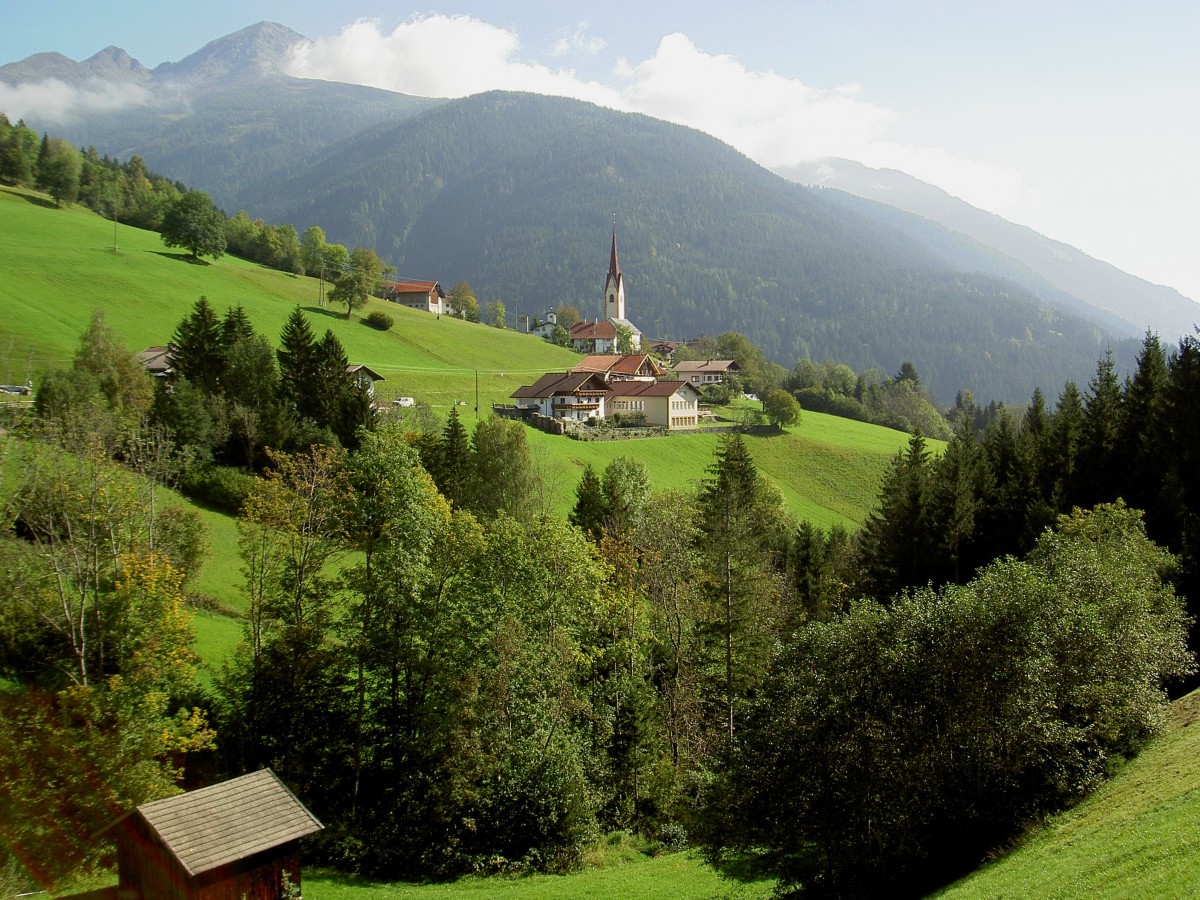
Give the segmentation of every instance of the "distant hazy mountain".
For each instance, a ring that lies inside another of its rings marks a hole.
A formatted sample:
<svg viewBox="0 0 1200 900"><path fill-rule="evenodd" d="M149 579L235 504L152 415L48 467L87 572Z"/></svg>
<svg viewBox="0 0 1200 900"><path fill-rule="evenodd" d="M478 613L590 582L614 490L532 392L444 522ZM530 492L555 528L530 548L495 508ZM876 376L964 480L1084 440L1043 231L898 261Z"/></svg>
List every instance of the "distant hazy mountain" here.
<svg viewBox="0 0 1200 900"><path fill-rule="evenodd" d="M154 170L209 192L230 214L239 208L239 194L247 184L302 168L332 142L348 140L359 131L384 121L395 121L441 102L359 86L291 78L281 70L290 48L309 39L279 24L264 22L211 42L179 62L167 62L151 70L112 46L81 64L57 53L42 53L0 68L0 81L30 85L55 79L79 90L80 101L65 120L26 113L28 125L122 159L139 154ZM92 94L102 100L89 106Z"/></svg>
<svg viewBox="0 0 1200 900"><path fill-rule="evenodd" d="M290 78L280 70L289 48L305 38L280 26L262 22L149 73L113 49L73 68L65 58L31 59L0 69L0 78L19 81L75 71L74 83L125 85L138 100L120 111L78 115L71 123L27 122L114 156L141 155L152 169L210 192L224 208L303 228L320 224L333 242L374 247L405 276L470 282L482 299L503 299L510 311L538 315L562 302L575 303L586 316L598 316L614 212L631 318L648 336L674 338L739 330L786 367L804 356L892 374L908 360L943 400L966 388L982 399L1027 400L1036 385L1055 393L1065 379L1086 380L1112 336L1113 319L1069 312L1072 298L1026 287L1005 266L948 262L945 245L845 197L803 188L762 168L711 136L643 116L619 113L573 100L497 92L454 101L433 101L354 86ZM1128 361L1136 342L1117 340L1113 346ZM978 260L1002 255L975 247Z"/></svg>
<svg viewBox="0 0 1200 900"><path fill-rule="evenodd" d="M833 188L923 217L1007 255L1060 293L1057 300L1015 271L1006 274L1052 302L1064 302L1064 294L1102 311L1136 331L1152 328L1170 342L1191 331L1200 320L1200 305L1171 288L1153 284L1093 258L1075 248L977 208L933 186L895 170L875 170L849 160L831 159L778 170L779 174L803 184ZM886 213L859 207L860 211L875 217L887 217ZM899 226L894 216L891 223L913 234L915 226ZM953 260L952 251L943 255Z"/></svg>

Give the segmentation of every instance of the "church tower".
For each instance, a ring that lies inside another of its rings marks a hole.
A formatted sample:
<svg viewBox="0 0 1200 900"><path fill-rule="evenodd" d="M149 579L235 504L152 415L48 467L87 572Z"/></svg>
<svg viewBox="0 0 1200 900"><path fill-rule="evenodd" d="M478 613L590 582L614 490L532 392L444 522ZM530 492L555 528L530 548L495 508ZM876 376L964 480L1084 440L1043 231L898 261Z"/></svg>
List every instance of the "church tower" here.
<svg viewBox="0 0 1200 900"><path fill-rule="evenodd" d="M609 320L618 320L622 321L626 320L625 299L622 276L619 268L615 227L614 221L612 237L610 264L605 284L605 318Z"/></svg>

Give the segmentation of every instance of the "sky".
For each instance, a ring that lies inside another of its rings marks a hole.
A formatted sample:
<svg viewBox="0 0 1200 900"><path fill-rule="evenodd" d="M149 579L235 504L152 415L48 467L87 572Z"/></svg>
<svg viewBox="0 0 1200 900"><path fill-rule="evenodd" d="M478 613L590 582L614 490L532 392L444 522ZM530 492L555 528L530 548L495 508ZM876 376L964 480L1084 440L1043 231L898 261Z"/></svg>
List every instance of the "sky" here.
<svg viewBox="0 0 1200 900"><path fill-rule="evenodd" d="M473 0L425 6L375 0L281 0L195 3L75 0L0 0L0 64L52 49L80 61L113 44L150 67L183 58L213 40L262 20L279 22L315 41L292 61L292 73L436 97L457 97L497 88L563 95L678 122L711 133L765 166L776 167L832 156L902 171L1152 282L1166 284L1200 301L1200 256L1196 223L1200 206L1200 3L1195 0L1005 0L744 0L733 2L522 0L506 3ZM11 116L23 100L0 88L0 108Z"/></svg>

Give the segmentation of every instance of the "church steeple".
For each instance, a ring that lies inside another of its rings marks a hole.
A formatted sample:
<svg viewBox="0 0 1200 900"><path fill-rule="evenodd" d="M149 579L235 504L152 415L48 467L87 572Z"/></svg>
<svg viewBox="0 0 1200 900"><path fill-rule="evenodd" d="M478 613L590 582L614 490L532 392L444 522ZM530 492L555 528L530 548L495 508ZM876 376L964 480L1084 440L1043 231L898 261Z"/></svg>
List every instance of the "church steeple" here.
<svg viewBox="0 0 1200 900"><path fill-rule="evenodd" d="M615 217L614 214L610 260L610 264L605 283L605 318L625 320L625 299L623 287L623 280L619 267L617 247Z"/></svg>

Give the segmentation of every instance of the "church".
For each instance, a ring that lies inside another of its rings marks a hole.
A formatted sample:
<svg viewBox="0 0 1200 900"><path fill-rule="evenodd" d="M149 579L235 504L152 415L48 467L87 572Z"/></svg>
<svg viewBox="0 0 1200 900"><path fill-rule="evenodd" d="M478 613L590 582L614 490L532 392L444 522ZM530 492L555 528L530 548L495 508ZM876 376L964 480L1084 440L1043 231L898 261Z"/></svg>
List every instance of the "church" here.
<svg viewBox="0 0 1200 900"><path fill-rule="evenodd" d="M622 275L619 267L616 234L616 227L614 222L611 247L610 262L605 284L605 318L617 328L623 327L629 329L631 336L631 351L641 350L642 334L626 316L626 303Z"/></svg>
<svg viewBox="0 0 1200 900"><path fill-rule="evenodd" d="M593 322L585 321L574 324L569 331L572 346L583 352L594 353L619 353L619 334L626 329L629 336L629 352L639 351L642 346L642 332L626 317L626 302L622 274L620 270L617 251L616 228L614 222L609 266L604 289L604 318Z"/></svg>

